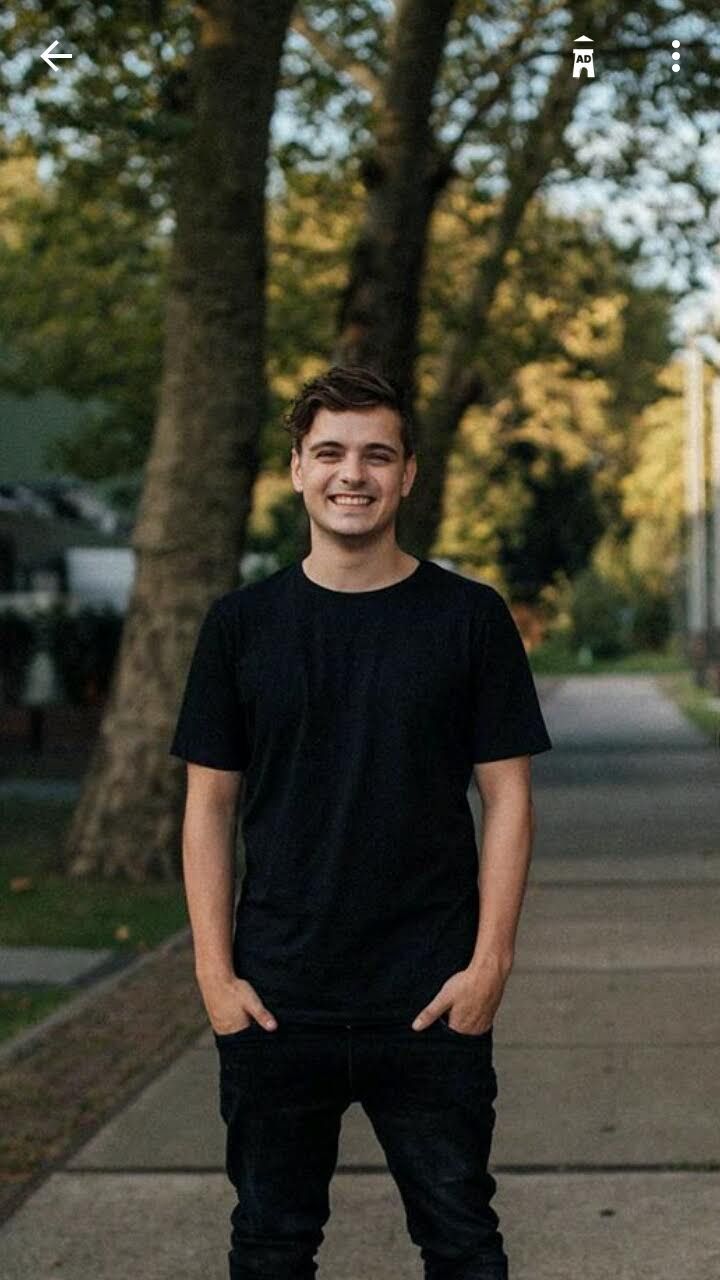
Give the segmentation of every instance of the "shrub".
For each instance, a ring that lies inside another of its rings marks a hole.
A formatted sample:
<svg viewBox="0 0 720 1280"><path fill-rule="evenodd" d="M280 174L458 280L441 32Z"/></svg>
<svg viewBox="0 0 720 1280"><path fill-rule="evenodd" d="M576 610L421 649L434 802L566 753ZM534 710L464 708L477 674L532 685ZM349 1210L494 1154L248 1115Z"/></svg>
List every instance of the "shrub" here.
<svg viewBox="0 0 720 1280"><path fill-rule="evenodd" d="M2 699L6 704L17 705L21 700L28 664L35 645L35 625L32 619L11 609L4 609L0 614L0 683L2 691Z"/></svg>
<svg viewBox="0 0 720 1280"><path fill-rule="evenodd" d="M669 594L663 594L647 589L642 582L637 582L634 592L635 613L632 636L635 649L665 650L669 641L673 627L672 602Z"/></svg>
<svg viewBox="0 0 720 1280"><path fill-rule="evenodd" d="M98 609L87 605L71 612L63 602L57 604L42 618L6 608L0 615L0 681L5 704L22 705L29 665L41 634L48 636L48 644L66 700L72 705L88 705L103 701L108 692L121 637L124 617L108 606Z"/></svg>
<svg viewBox="0 0 720 1280"><path fill-rule="evenodd" d="M572 644L577 647L588 646L591 650L594 658L613 658L630 651L632 644L629 632L627 610L629 601L621 589L606 579L590 565L572 579L569 605Z"/></svg>
<svg viewBox="0 0 720 1280"><path fill-rule="evenodd" d="M88 705L104 701L108 691L122 633L123 617L107 605L98 610L86 605L73 613L64 611L56 613L53 629L53 653L70 702L76 705Z"/></svg>

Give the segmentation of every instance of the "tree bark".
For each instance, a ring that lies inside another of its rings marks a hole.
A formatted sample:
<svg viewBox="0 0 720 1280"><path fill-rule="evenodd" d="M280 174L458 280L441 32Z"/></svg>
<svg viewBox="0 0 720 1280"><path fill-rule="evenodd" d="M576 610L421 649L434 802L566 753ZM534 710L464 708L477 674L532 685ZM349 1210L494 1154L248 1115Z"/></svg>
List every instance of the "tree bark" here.
<svg viewBox="0 0 720 1280"><path fill-rule="evenodd" d="M410 406L414 400L414 378L420 287L423 273L429 221L436 201L452 173L434 142L430 126L432 99L454 0L399 0L390 42L389 70L380 96L375 150L362 161L362 175L368 194L363 224L353 252L348 284L342 302L334 360L369 365L392 375L407 392Z"/></svg>
<svg viewBox="0 0 720 1280"><path fill-rule="evenodd" d="M167 755L200 618L213 598L238 584L238 567L259 459L258 443L265 405L264 356L265 304L265 188L269 132L284 38L293 0L208 0L196 8L197 38L191 61L191 116L176 181L176 226L166 308L163 372L156 423L132 545L136 556L136 575L104 718L65 843L66 872L72 877L95 873L135 881L179 878L184 764Z"/></svg>

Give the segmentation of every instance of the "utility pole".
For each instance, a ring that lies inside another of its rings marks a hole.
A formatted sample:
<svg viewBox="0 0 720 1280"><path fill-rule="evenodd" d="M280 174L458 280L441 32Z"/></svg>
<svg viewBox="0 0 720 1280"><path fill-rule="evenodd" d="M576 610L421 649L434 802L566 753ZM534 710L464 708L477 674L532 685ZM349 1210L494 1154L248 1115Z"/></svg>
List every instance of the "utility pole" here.
<svg viewBox="0 0 720 1280"><path fill-rule="evenodd" d="M711 409L711 467L710 474L712 517L712 542L710 559L711 573L710 618L710 677L714 693L720 695L720 377L714 376L712 386Z"/></svg>
<svg viewBox="0 0 720 1280"><path fill-rule="evenodd" d="M707 558L703 389L703 360L695 339L691 337L686 353L686 422L685 445L685 508L687 533L686 546L686 636L688 656L693 666L698 683L705 685L708 639Z"/></svg>

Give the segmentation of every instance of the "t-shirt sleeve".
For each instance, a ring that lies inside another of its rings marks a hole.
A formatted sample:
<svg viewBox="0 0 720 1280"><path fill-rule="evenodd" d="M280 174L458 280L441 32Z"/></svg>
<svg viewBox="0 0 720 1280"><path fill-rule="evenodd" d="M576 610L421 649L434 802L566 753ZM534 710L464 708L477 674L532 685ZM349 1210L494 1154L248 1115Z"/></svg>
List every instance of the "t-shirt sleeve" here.
<svg viewBox="0 0 720 1280"><path fill-rule="evenodd" d="M200 627L189 669L176 727L169 754L190 762L220 769L236 771L246 769L250 754L237 684L230 625L223 617L217 599L211 605Z"/></svg>
<svg viewBox="0 0 720 1280"><path fill-rule="evenodd" d="M491 593L484 610L480 610L474 620L473 684L473 763L480 763L547 751L552 745L542 714L530 666L520 633L505 600L495 588L490 588Z"/></svg>

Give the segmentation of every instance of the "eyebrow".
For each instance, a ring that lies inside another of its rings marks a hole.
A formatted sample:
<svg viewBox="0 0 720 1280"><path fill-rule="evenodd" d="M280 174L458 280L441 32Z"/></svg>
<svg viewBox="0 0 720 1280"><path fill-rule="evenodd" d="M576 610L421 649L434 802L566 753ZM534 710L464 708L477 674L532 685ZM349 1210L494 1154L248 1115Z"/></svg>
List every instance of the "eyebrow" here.
<svg viewBox="0 0 720 1280"><path fill-rule="evenodd" d="M340 442L332 440L325 440L315 444L310 448L309 452L313 454L325 447L332 447L344 449L345 445ZM398 451L390 444L386 442L371 442L363 447L367 450L382 449L387 451L396 456Z"/></svg>

